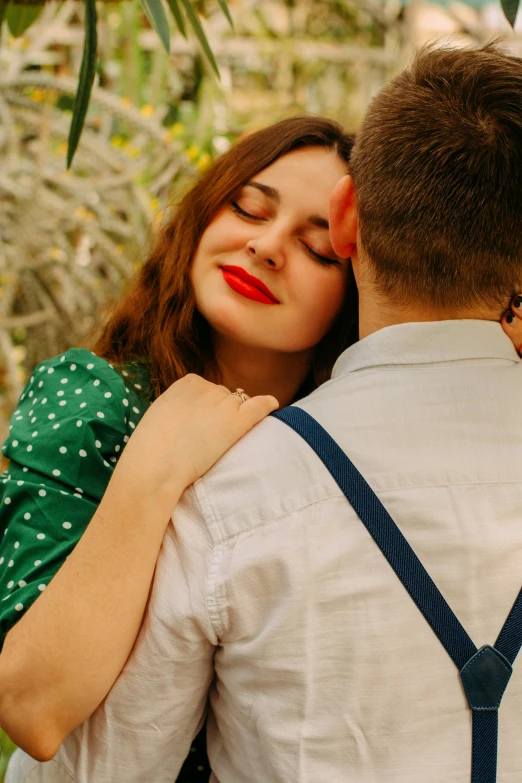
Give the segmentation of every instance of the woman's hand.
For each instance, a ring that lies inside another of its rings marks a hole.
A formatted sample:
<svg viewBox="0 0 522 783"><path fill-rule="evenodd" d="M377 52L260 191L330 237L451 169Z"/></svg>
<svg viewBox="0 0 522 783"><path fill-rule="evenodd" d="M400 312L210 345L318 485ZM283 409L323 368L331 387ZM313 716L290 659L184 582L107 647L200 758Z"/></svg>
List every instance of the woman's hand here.
<svg viewBox="0 0 522 783"><path fill-rule="evenodd" d="M522 356L522 294L518 294L511 302L510 309L506 311L502 317L501 322L503 329L512 341L518 353Z"/></svg>
<svg viewBox="0 0 522 783"><path fill-rule="evenodd" d="M257 423L278 407L278 401L273 396L257 396L244 401L224 387L207 381L195 374L190 374L176 382L153 403L137 427L121 457L112 480L122 480L150 496L163 497L167 505L171 497L177 502L180 491L200 477L236 442Z"/></svg>

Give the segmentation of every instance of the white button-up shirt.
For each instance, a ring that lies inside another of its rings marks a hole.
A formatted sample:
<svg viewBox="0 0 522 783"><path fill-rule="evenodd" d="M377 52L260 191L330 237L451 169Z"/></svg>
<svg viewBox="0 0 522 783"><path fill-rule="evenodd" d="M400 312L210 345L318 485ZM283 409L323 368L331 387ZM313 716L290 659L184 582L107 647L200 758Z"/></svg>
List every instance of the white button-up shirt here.
<svg viewBox="0 0 522 783"><path fill-rule="evenodd" d="M175 510L160 553L150 605L132 655L104 704L67 739L54 760L43 765L20 757L18 775L7 780L95 783L173 783L201 723L209 695L208 747L215 783L464 783L470 779L471 718L457 669L322 463L301 438L280 421L267 418L186 493ZM522 584L522 363L499 325L481 320L402 324L378 331L347 350L337 361L331 380L298 404L319 420L355 463L399 526L477 646L494 642ZM498 783L522 782L522 660L518 660L500 708Z"/></svg>

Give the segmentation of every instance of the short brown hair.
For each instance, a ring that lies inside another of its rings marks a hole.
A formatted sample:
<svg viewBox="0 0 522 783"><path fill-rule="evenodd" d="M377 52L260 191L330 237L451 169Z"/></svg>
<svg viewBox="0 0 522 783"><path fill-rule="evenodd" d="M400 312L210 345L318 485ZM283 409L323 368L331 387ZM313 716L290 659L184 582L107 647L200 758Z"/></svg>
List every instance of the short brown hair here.
<svg viewBox="0 0 522 783"><path fill-rule="evenodd" d="M374 269L379 288L401 303L423 302L444 309L479 303L496 307L505 305L522 281L522 60L501 53L494 44L477 50L423 49L410 67L388 84L372 102L355 145L350 163L359 211L361 243Z"/></svg>
<svg viewBox="0 0 522 783"><path fill-rule="evenodd" d="M178 379L191 372L205 376L218 374L209 324L197 311L190 275L193 258L204 231L220 211L254 175L293 150L308 147L320 147L334 151L347 167L353 143L353 136L346 134L340 125L329 119L313 116L295 116L245 136L229 151L217 160L197 181L156 237L152 250L124 296L116 306L93 349L97 354L118 365L123 365L135 361L145 364L150 380L151 397L159 395ZM340 354L357 339L357 294L353 276L349 275L345 299L341 311L327 333L316 347L310 374L299 393L302 397L330 377L333 365Z"/></svg>

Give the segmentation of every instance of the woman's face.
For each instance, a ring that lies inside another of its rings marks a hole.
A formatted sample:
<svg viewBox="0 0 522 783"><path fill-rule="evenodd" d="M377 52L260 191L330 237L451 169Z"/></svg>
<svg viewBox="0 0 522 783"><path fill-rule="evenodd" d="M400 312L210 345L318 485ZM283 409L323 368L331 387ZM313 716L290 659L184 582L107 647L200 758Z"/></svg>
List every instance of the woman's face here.
<svg viewBox="0 0 522 783"><path fill-rule="evenodd" d="M231 203L222 210L204 232L196 253L191 274L198 310L221 337L245 346L283 352L301 352L315 346L327 332L343 302L349 261L336 256L330 243L327 220L330 196L335 185L346 173L345 165L334 152L322 148L308 147L287 154L257 174L236 195Z"/></svg>

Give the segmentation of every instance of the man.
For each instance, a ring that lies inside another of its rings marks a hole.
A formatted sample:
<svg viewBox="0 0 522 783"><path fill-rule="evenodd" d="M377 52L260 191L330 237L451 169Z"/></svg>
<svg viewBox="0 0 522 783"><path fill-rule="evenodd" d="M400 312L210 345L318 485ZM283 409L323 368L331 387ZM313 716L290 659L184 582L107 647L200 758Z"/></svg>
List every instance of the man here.
<svg viewBox="0 0 522 783"><path fill-rule="evenodd" d="M103 706L65 742L54 761L36 766L25 780L173 783L200 723L210 694L209 753L215 781L223 783L381 783L462 783L470 778L471 718L456 668L319 458L292 430L271 418L253 430L184 495L165 538L147 616L130 660ZM340 356L330 381L298 405L316 418L347 453L388 510L477 646L494 642L520 588L522 568L522 433L518 425L522 399L522 364L498 323L505 303L520 286L522 275L522 62L487 47L480 51L426 51L372 103L356 145L350 176L340 182L331 200L331 231L336 254L351 256L360 294L360 342ZM500 710L499 783L522 780L522 665L516 665Z"/></svg>

